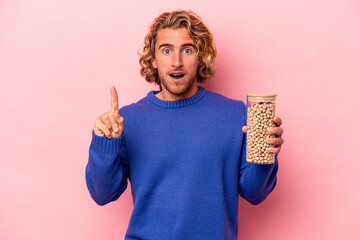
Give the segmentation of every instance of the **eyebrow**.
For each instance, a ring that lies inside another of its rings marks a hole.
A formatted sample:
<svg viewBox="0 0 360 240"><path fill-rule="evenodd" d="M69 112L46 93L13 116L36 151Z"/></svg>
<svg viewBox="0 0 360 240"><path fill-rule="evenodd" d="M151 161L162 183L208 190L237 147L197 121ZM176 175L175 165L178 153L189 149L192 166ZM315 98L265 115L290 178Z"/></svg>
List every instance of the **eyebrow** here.
<svg viewBox="0 0 360 240"><path fill-rule="evenodd" d="M173 47L173 45L168 43L164 43L162 44L157 48L159 49L163 47ZM189 47L189 46L194 48L195 50L195 48L194 44L190 43L185 43L187 44L184 44L180 47L184 48L182 47Z"/></svg>

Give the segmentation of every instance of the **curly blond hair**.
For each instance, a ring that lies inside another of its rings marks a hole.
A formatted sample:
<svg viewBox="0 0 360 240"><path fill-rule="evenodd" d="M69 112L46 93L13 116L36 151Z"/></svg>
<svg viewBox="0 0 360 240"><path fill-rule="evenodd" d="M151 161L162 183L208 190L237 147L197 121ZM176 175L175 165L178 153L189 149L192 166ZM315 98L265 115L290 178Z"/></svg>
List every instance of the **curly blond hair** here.
<svg viewBox="0 0 360 240"><path fill-rule="evenodd" d="M162 13L158 18L156 18L144 40L144 46L141 53L139 52L140 57L139 62L141 66L140 74L150 83L154 82L160 86L160 81L157 70L153 67L151 62L155 57L155 46L157 34L159 30L168 28L173 29L177 29L185 27L193 41L197 52L199 63L197 73L197 80L199 83L203 83L211 77L213 76L216 70L214 67L214 63L216 55L216 51L215 42L213 36L209 30L195 13L191 11L187 11L179 10L180 11L166 12Z"/></svg>

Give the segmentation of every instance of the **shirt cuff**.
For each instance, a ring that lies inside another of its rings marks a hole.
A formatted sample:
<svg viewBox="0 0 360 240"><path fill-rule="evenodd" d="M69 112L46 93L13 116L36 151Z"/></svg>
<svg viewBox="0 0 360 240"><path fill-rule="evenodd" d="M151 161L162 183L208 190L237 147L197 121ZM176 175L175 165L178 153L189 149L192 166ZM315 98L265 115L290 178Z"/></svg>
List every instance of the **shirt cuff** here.
<svg viewBox="0 0 360 240"><path fill-rule="evenodd" d="M122 144L123 139L123 135L119 137L113 137L110 139L104 136L97 136L92 130L92 143L91 143L98 151L110 154L116 154L120 151Z"/></svg>

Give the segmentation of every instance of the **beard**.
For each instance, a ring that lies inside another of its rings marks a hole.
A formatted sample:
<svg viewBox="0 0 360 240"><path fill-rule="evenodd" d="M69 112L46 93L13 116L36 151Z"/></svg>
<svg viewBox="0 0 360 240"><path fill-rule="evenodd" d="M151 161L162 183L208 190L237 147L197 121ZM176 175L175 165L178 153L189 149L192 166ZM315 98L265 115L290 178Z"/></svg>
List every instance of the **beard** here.
<svg viewBox="0 0 360 240"><path fill-rule="evenodd" d="M186 94L192 87L195 81L197 81L196 77L190 77L189 81L187 81L183 86L181 83L177 82L175 82L175 86L170 86L166 80L165 81L165 76L164 76L161 74L159 74L160 84L161 82L160 89L161 90L162 86L170 93L173 95L178 96L180 96Z"/></svg>

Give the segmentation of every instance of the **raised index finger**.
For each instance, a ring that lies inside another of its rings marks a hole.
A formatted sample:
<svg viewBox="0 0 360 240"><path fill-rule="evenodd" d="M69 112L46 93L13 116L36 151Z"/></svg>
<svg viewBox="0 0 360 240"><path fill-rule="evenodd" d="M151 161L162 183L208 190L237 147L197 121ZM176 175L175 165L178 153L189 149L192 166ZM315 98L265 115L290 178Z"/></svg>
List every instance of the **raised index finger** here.
<svg viewBox="0 0 360 240"><path fill-rule="evenodd" d="M119 109L118 106L118 97L116 88L113 86L110 87L111 97L111 111L117 114L118 114Z"/></svg>

